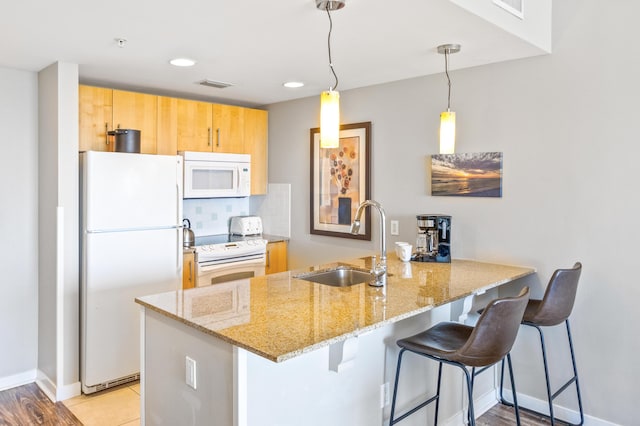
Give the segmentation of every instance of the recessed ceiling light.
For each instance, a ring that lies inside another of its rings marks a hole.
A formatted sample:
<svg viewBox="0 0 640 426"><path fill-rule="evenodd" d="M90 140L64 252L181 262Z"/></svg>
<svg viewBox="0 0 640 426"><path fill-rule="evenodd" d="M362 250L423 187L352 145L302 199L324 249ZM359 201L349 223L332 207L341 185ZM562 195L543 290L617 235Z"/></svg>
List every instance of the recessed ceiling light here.
<svg viewBox="0 0 640 426"><path fill-rule="evenodd" d="M169 63L175 66L184 67L188 67L192 66L197 62L193 60L186 58L177 58L170 60Z"/></svg>
<svg viewBox="0 0 640 426"><path fill-rule="evenodd" d="M285 87L290 88L299 88L304 86L304 84L303 82L291 81L290 82L286 82L282 85Z"/></svg>

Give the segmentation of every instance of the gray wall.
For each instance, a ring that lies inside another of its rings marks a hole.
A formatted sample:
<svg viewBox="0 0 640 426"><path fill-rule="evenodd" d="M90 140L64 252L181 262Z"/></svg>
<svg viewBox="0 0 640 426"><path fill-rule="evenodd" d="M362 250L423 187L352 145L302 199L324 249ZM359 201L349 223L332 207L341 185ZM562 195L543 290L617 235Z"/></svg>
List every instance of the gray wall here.
<svg viewBox="0 0 640 426"><path fill-rule="evenodd" d="M533 266L538 269L538 279L531 281L533 296L540 297L552 270L582 261L584 268L572 322L587 415L621 424L636 423L634 383L640 381L640 366L635 360L640 347L636 329L640 314L635 305L640 292L634 269L640 232L635 222L640 210L637 194L638 114L640 55L636 46L625 42L640 38L637 22L640 6L637 2L617 1L614 8L594 0L554 2L554 52L550 55L452 72L452 108L458 115L458 152L504 152L503 197L498 199L430 197L426 164L429 155L437 152L438 113L446 106L446 80L442 74L341 93L342 123L372 121L372 197L384 204L388 219L400 220L400 236L388 240L414 240L415 213L450 213L453 217L453 256ZM309 129L319 125L319 96L270 106L269 182L292 184L291 257L292 268L375 251L380 234L374 220L372 243L309 235ZM537 399L543 396L536 337L528 330L521 331L514 353L520 391ZM563 328L551 329L549 344L560 349L551 357L553 381L559 384L568 372ZM560 398L560 405L574 406L574 398Z"/></svg>
<svg viewBox="0 0 640 426"><path fill-rule="evenodd" d="M59 399L79 393L78 370L79 345L78 318L78 131L78 81L77 64L54 64L37 74L0 67L0 126L3 130L0 181L2 237L0 241L0 314L0 390L38 380L53 399ZM60 228L57 222L58 211L63 212ZM63 249L58 254L58 243Z"/></svg>
<svg viewBox="0 0 640 426"><path fill-rule="evenodd" d="M32 382L35 377L37 353L37 282L38 278L37 261L37 192L38 188L37 175L38 144L37 125L37 78L36 73L0 68L0 125L3 135L0 139L1 154L0 159L0 227L2 235L0 239L0 315L0 389L20 383Z"/></svg>

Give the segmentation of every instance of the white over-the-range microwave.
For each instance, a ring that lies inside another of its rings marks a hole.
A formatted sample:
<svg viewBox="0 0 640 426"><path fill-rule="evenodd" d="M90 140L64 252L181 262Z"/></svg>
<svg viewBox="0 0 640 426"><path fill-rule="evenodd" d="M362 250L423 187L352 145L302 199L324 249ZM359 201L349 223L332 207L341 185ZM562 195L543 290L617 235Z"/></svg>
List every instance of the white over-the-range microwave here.
<svg viewBox="0 0 640 426"><path fill-rule="evenodd" d="M251 177L250 154L213 153L205 152L182 151L178 153L183 156L184 178L183 198L194 198L246 197L250 195Z"/></svg>

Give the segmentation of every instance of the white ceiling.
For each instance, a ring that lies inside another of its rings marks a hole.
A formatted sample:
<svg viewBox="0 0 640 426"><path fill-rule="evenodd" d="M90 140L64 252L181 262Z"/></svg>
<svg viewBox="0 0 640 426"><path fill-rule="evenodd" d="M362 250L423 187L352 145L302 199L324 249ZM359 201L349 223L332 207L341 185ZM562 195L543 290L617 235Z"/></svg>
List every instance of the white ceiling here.
<svg viewBox="0 0 640 426"><path fill-rule="evenodd" d="M0 66L33 71L38 71L56 61L78 63L81 82L159 94L174 95L251 106L259 106L318 94L334 83L328 66L327 39L329 22L326 12L316 9L315 0L116 0L104 1L82 0L19 0L4 4L0 29ZM333 62L340 81L338 91L443 72L445 59L435 51L438 44L457 43L462 45L461 53L451 56L450 70L541 54L541 50L446 0L347 0L344 8L332 13L333 23L332 46ZM197 64L190 68L178 68L167 64L170 58L187 56L196 60ZM205 78L235 84L231 88L215 89L195 84ZM281 84L290 80L304 81L306 85L300 89L286 89ZM116 38L126 38L125 48L118 47Z"/></svg>

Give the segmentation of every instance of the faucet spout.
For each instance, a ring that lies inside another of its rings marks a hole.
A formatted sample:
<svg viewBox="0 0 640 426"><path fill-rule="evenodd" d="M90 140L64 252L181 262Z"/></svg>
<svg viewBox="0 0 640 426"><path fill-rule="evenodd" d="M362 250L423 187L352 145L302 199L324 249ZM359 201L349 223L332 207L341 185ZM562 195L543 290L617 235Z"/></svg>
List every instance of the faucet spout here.
<svg viewBox="0 0 640 426"><path fill-rule="evenodd" d="M386 214L379 202L372 200L366 200L357 207L355 218L351 225L351 233L356 235L359 231L361 217L366 207L370 206L374 208L379 212L380 218L380 239L381 243L380 248L380 262L374 266L373 273L378 277L382 278L386 273ZM383 285L386 280L380 278L379 282Z"/></svg>

